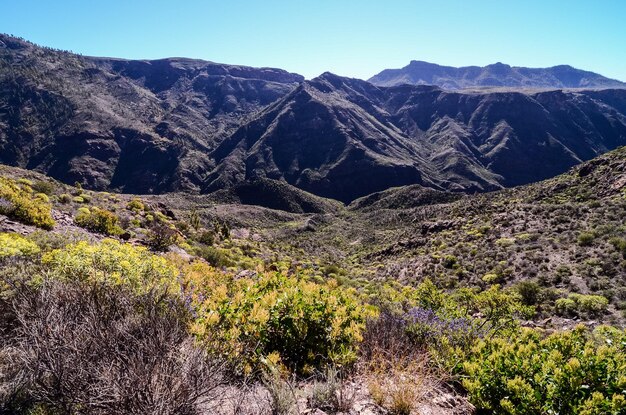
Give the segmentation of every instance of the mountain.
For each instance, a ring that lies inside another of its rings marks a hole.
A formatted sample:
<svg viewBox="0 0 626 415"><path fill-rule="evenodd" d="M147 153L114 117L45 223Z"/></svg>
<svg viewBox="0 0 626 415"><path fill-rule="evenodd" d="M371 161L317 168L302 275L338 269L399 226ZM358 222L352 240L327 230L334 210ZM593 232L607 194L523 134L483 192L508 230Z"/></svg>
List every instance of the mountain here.
<svg viewBox="0 0 626 415"><path fill-rule="evenodd" d="M182 191L205 194L222 190L240 200L250 200L250 188L279 193L282 206L295 206L307 212L321 209L299 204L306 199L292 187L347 203L366 195L402 185L420 185L439 190L470 192L494 190L550 178L579 163L626 143L626 89L527 92L521 91L448 91L432 86L379 87L365 81L325 73L311 81L279 69L246 67L180 58L147 61L87 57L42 47L5 35L0 36L0 162L44 173L66 183L80 182L85 188L147 194ZM265 179L283 182L288 187L269 182Z"/></svg>
<svg viewBox="0 0 626 415"><path fill-rule="evenodd" d="M213 168L210 152L247 117L292 90L304 77L278 69L223 65L205 61L177 58L148 61L131 61L119 59L92 58L40 47L16 38L0 35L0 158L6 163L41 171L68 183L80 182L93 189L118 189L126 192L147 193L177 190L199 190L205 173Z"/></svg>
<svg viewBox="0 0 626 415"><path fill-rule="evenodd" d="M378 88L366 82L326 73L316 79L304 82L293 91L265 109L218 146L214 154L218 168L209 175L208 192L246 179L264 177L281 180L315 194L348 202L362 196L395 186L419 184L438 189L464 191L485 191L537 181L559 174L575 164L626 143L626 90L568 92L552 91L530 94L519 92L468 93L444 91L436 87L412 86Z"/></svg>
<svg viewBox="0 0 626 415"><path fill-rule="evenodd" d="M595 73L574 68L567 65L561 65L548 68L537 68L513 67L499 62L494 64L483 67L476 66L458 67L443 66L421 61L412 61L402 69L386 69L369 79L369 82L379 86L392 86L405 84L418 85L435 85L445 89L454 90L469 88L495 87L553 89L558 88L626 88L626 83L611 79Z"/></svg>

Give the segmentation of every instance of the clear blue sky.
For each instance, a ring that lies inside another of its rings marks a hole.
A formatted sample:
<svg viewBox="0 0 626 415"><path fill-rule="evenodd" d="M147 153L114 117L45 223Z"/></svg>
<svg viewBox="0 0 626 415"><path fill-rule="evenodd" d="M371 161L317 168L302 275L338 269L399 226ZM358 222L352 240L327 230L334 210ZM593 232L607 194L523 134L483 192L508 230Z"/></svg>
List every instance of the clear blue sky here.
<svg viewBox="0 0 626 415"><path fill-rule="evenodd" d="M298 1L188 0L169 1L157 0L0 0L0 32L18 35L39 44L91 55L130 58L193 57L225 63L279 67L311 77L328 70L340 75L367 78L385 68L404 67L412 58L453 66L484 65L499 61L513 65L539 67L567 64L626 81L626 0L518 0L431 0L333 0Z"/></svg>

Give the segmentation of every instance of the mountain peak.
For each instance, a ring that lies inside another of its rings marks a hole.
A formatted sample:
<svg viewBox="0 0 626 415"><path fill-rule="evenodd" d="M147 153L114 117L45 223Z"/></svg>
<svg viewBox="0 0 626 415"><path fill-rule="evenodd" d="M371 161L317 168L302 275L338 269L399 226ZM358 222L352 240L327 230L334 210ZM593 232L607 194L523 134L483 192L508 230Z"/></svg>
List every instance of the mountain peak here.
<svg viewBox="0 0 626 415"><path fill-rule="evenodd" d="M496 62L496 63L488 65L487 66L487 67L498 68L509 68L510 70L511 66L510 65L502 63L503 62Z"/></svg>

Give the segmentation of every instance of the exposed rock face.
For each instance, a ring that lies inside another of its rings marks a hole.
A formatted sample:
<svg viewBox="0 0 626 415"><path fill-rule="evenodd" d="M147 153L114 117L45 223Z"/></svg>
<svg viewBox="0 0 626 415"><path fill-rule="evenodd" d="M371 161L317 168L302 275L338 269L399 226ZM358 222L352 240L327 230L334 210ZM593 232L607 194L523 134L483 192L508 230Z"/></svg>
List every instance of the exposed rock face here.
<svg viewBox="0 0 626 415"><path fill-rule="evenodd" d="M546 68L513 67L499 62L485 67L474 66L464 67L458 67L443 66L421 61L411 61L406 67L399 69L386 69L368 80L372 83L379 86L393 86L405 84L418 85L435 85L445 89L453 90L466 88L487 87L544 88L552 89L559 88L626 88L626 83L611 79L595 73L574 68L567 65L562 65Z"/></svg>
<svg viewBox="0 0 626 415"><path fill-rule="evenodd" d="M80 182L88 188L139 193L161 193L171 191L209 192L233 188L247 199L250 188L279 189L287 204L305 196L288 194L291 185L317 195L348 201L395 186L417 184L441 190L484 191L536 181L559 174L575 164L626 143L626 90L517 92L450 92L431 86L378 87L367 82L326 73L310 81L279 69L242 67L181 58L144 61L84 57L43 48L15 38L0 35L0 162L37 170L68 183ZM266 179L280 180L290 187L257 186ZM257 183L251 187L241 187L242 183Z"/></svg>

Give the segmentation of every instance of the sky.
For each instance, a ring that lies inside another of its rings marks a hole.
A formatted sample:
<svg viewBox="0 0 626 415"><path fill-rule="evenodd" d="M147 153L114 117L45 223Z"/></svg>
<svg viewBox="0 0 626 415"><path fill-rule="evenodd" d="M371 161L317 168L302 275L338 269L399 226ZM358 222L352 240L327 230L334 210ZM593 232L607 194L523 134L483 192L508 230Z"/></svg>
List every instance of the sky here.
<svg viewBox="0 0 626 415"><path fill-rule="evenodd" d="M223 63L282 68L312 78L326 71L345 76L366 79L386 68L401 68L413 60L422 60L450 66L484 65L501 62L516 66L541 67L567 64L626 82L626 0L620 0L437 0L317 0L313 1L177 0L0 0L0 32L16 35L41 45L68 50L85 55L141 59L152 59L177 56L202 59Z"/></svg>

